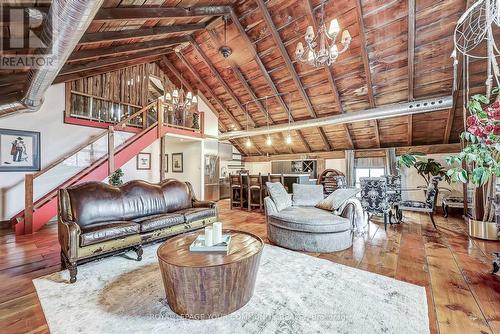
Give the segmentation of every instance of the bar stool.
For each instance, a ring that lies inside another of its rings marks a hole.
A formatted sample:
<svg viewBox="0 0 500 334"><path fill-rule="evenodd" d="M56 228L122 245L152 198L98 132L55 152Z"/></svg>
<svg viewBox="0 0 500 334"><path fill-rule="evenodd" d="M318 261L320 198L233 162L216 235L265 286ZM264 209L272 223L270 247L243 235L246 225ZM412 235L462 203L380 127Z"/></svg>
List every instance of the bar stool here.
<svg viewBox="0 0 500 334"><path fill-rule="evenodd" d="M243 206L243 201L244 187L241 174L231 174L229 175L230 183L230 192L231 190L230 199L230 209L233 209L234 205L234 204L238 204L242 210ZM238 195L238 197L235 196Z"/></svg>
<svg viewBox="0 0 500 334"><path fill-rule="evenodd" d="M261 174L256 175L248 175L247 178L247 185L248 194L247 198L248 210L249 212L251 210L252 206L258 206L260 211L262 211L263 205L263 197L262 195L263 187ZM256 191L258 194L259 199L259 203L257 204L252 202L252 196Z"/></svg>
<svg viewBox="0 0 500 334"><path fill-rule="evenodd" d="M268 182L277 183L281 183L287 191L288 193L288 188L284 183L284 178L283 174L272 174L268 173Z"/></svg>

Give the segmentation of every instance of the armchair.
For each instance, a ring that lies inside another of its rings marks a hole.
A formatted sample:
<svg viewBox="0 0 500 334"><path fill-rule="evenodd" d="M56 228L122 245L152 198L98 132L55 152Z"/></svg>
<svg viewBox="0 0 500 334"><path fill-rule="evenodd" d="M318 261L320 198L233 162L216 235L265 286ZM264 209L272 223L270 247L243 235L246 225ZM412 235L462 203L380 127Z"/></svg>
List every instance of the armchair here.
<svg viewBox="0 0 500 334"><path fill-rule="evenodd" d="M369 215L376 214L383 214L384 220L384 228L387 229L387 221L392 224L392 222L388 219L388 215L390 211L390 207L387 196L387 180L382 177L366 177L360 178L361 188L361 204L363 208Z"/></svg>
<svg viewBox="0 0 500 334"><path fill-rule="evenodd" d="M438 188L438 184L443 178L439 176L433 176L430 181L426 191L426 197L425 202L409 200L401 202L399 206L399 210L402 210L418 212L423 212L428 213L433 224L434 228L437 228L433 217L435 211L439 189Z"/></svg>

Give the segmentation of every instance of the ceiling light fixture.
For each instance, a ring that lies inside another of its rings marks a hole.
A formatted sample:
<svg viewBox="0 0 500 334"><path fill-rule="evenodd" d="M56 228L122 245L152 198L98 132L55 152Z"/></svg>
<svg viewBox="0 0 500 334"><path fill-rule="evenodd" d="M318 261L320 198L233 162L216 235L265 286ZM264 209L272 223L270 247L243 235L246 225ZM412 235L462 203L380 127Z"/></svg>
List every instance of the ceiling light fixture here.
<svg viewBox="0 0 500 334"><path fill-rule="evenodd" d="M339 55L347 50L352 39L347 29L342 32L341 41L342 47L340 51L338 46L336 44L337 37L341 30L337 19L331 19L328 30L327 31L324 19L325 12L324 8L325 4L329 0L323 0L321 4L321 17L317 35L315 35L313 26L308 26L305 34L306 50L301 42L298 43L296 48L295 55L297 61L309 64L316 67L321 67L325 65L329 66L335 62ZM314 50L318 44L317 41L319 37L319 51Z"/></svg>
<svg viewBox="0 0 500 334"><path fill-rule="evenodd" d="M228 46L227 45L227 16L224 16L224 45L219 48L219 52L221 53L224 58L228 58L232 53L232 49Z"/></svg>

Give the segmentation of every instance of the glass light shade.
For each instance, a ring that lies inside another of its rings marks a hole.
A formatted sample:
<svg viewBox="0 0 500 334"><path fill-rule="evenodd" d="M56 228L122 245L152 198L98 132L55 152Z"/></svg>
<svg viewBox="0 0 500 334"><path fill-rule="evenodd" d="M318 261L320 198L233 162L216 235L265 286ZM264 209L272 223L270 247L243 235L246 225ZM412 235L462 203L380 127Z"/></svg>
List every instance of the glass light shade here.
<svg viewBox="0 0 500 334"><path fill-rule="evenodd" d="M175 98L179 97L179 92L176 88L172 93L172 96Z"/></svg>
<svg viewBox="0 0 500 334"><path fill-rule="evenodd" d="M266 144L267 146L271 146L272 144L272 140L270 136L268 136L266 140Z"/></svg>
<svg viewBox="0 0 500 334"><path fill-rule="evenodd" d="M333 36L339 33L340 31L340 27L337 19L332 19L329 26L328 33L329 36Z"/></svg>
<svg viewBox="0 0 500 334"><path fill-rule="evenodd" d="M301 57L302 56L304 52L304 48L302 43L300 41L297 45L296 50L296 55L297 57Z"/></svg>
<svg viewBox="0 0 500 334"><path fill-rule="evenodd" d="M348 30L344 30L342 34L342 43L349 43L351 40L352 39Z"/></svg>
<svg viewBox="0 0 500 334"><path fill-rule="evenodd" d="M167 101L171 101L172 97L170 93L167 92L165 96L165 98Z"/></svg>
<svg viewBox="0 0 500 334"><path fill-rule="evenodd" d="M192 98L192 94L189 90L188 93L186 95L186 99L191 100Z"/></svg>
<svg viewBox="0 0 500 334"><path fill-rule="evenodd" d="M249 138L247 138L246 143L245 142L246 147L251 147L252 145L252 144Z"/></svg>
<svg viewBox="0 0 500 334"><path fill-rule="evenodd" d="M286 144L290 145L292 143L292 139L290 134L288 134L288 136L286 138Z"/></svg>
<svg viewBox="0 0 500 334"><path fill-rule="evenodd" d="M312 42L315 36L314 29L312 26L308 26L306 30L305 39L308 43Z"/></svg>
<svg viewBox="0 0 500 334"><path fill-rule="evenodd" d="M193 104L196 104L197 102L197 96L193 96L192 101Z"/></svg>

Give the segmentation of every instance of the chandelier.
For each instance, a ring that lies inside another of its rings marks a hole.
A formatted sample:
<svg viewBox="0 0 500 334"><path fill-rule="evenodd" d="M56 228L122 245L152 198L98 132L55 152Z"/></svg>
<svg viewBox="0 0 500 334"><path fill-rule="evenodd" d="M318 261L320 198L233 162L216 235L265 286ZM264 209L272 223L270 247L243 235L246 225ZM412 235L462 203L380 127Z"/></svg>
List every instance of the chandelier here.
<svg viewBox="0 0 500 334"><path fill-rule="evenodd" d="M178 113L181 115L185 115L191 108L197 104L197 97L189 90L186 94L182 88L180 90L176 88L169 92L168 90L165 94L164 101L167 106L167 111L172 112Z"/></svg>
<svg viewBox="0 0 500 334"><path fill-rule="evenodd" d="M315 35L313 26L308 26L305 33L306 51L301 41L298 43L295 52L296 60L300 62L309 64L316 67L321 67L325 65L329 66L335 62L339 55L347 50L352 39L347 29L342 32L341 39L342 46L340 51L336 43L337 38L341 30L337 19L331 19L328 30L327 31L324 19L324 6L327 0L324 0L321 5L321 18L317 35ZM319 40L319 50L315 50L318 45L318 38Z"/></svg>

